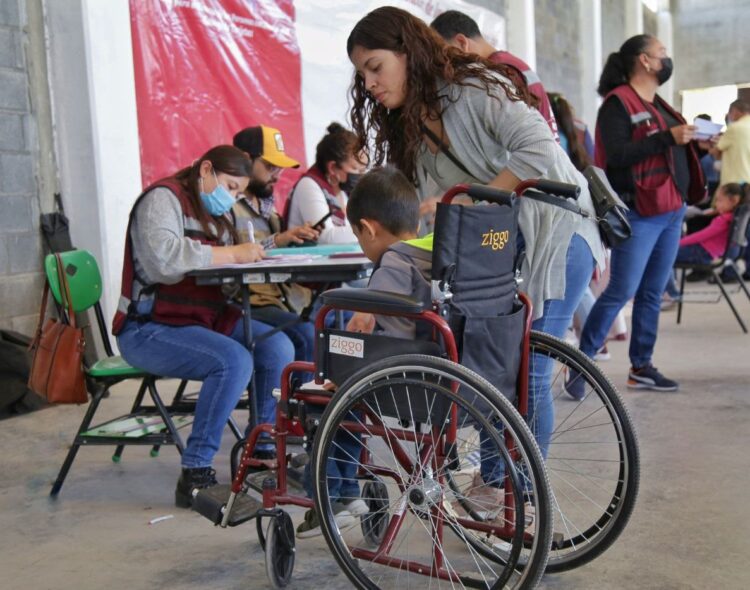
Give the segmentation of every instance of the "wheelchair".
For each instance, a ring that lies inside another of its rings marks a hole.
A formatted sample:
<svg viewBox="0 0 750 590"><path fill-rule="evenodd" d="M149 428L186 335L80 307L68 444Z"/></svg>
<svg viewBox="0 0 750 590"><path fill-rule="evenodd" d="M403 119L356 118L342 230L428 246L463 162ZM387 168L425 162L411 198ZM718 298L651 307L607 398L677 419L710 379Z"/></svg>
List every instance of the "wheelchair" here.
<svg viewBox="0 0 750 590"><path fill-rule="evenodd" d="M266 571L273 587L285 587L291 579L295 557L294 527L282 505L314 507L331 553L352 583L361 588L431 587L445 584L484 588L534 588L544 572L568 569L590 561L612 544L624 527L634 506L638 480L637 444L630 419L614 387L592 362L562 341L530 330L531 306L515 281L515 236L516 194L474 185L460 185L447 193L438 209L433 256L433 306L396 294L368 290L334 289L321 295L324 305L316 318L316 362L292 362L283 372L275 423L257 425L248 435L231 484L194 491L193 508L222 528L253 520L266 555ZM338 309L404 317L416 321L422 336L415 341L325 328L325 316ZM310 467L313 499L289 491L287 440L301 432L312 449ZM529 425L543 408L530 406L529 388L549 387L556 420L545 460ZM248 471L261 465L251 454L262 432L275 439L277 460L258 488L247 482ZM565 402L558 381L572 370L587 383L582 401ZM332 380L338 386L335 392L299 387L295 373L314 372L316 383ZM458 207L449 203L461 192L488 207ZM571 186L539 182L538 190L561 194ZM341 509L356 499L365 506L355 514ZM479 487L491 490L491 499L472 494ZM260 501L247 494L251 486L261 493ZM545 370L535 374L535 366L544 363Z"/></svg>

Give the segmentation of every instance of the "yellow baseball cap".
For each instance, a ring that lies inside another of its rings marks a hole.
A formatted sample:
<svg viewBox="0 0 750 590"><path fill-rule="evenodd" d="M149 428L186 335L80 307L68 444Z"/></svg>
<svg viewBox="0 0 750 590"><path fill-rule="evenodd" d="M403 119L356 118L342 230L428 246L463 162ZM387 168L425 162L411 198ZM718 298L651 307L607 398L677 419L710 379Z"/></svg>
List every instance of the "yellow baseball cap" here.
<svg viewBox="0 0 750 590"><path fill-rule="evenodd" d="M282 168L298 168L300 163L286 155L282 136L279 130L262 125L260 126L246 128L236 134L233 139L233 145L246 152L252 157L261 157L270 164Z"/></svg>

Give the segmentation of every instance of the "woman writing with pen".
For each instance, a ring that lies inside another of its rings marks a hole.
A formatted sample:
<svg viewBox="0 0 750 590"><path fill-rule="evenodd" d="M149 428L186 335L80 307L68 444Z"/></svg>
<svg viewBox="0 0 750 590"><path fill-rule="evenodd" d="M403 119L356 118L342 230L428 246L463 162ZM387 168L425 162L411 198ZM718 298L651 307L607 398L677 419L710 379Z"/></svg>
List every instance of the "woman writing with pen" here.
<svg viewBox="0 0 750 590"><path fill-rule="evenodd" d="M226 422L254 372L259 422L272 421L275 409L272 390L279 383L283 367L293 359L293 346L285 334L273 332L269 325L253 319L252 330L258 341L252 353L245 347L240 308L228 301L220 286L198 285L189 272L216 264L256 262L264 256L264 249L260 244L241 243L228 215L237 197L249 184L252 164L246 154L232 146L217 146L207 152L193 164L147 187L133 205L127 232L120 299L112 327L122 356L131 364L156 375L202 382L191 433L182 457L182 469L175 496L177 506L189 507L192 501L192 489L216 485L213 457L218 451ZM258 452L270 454L272 447L269 440Z"/></svg>

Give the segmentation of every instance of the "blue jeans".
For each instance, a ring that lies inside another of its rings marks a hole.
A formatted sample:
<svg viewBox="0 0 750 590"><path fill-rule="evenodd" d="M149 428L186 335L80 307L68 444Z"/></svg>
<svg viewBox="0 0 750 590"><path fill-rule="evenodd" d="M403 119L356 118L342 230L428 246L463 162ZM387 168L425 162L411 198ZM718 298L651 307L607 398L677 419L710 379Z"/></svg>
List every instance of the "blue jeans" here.
<svg viewBox="0 0 750 590"><path fill-rule="evenodd" d="M712 258L708 251L697 243L684 246L679 246L675 262L691 264L709 264L712 262Z"/></svg>
<svg viewBox="0 0 750 590"><path fill-rule="evenodd" d="M182 457L182 466L186 468L209 467L218 451L225 424L251 379L255 359L255 389L261 422L274 422L276 402L272 395L273 388L278 386L283 368L295 358L292 344L282 332L260 341L252 356L244 345L243 324L240 320L229 337L200 326L171 326L154 322L141 322L127 321L117 340L122 355L128 363L156 375L198 381L202 384L196 407L192 430ZM253 334L258 335L270 331L271 326L252 320Z"/></svg>
<svg viewBox="0 0 750 590"><path fill-rule="evenodd" d="M341 499L350 500L360 497L359 483L355 477L362 447L361 436L356 434L343 430L334 435L332 447L333 453L327 458L327 482L329 498L333 502ZM303 486L308 497L312 497L312 482L311 461L304 467ZM353 422L358 421L352 417Z"/></svg>
<svg viewBox="0 0 750 590"><path fill-rule="evenodd" d="M551 299L545 301L542 316L532 322L532 329L544 332L560 338L564 336L565 332L570 324L574 313L588 287L596 263L588 245L584 239L575 233L569 245L566 257L566 285L563 299ZM547 456L552 432L554 427L554 408L550 381L554 361L545 355L533 354L529 360L529 413L527 419L543 456ZM501 482L504 471L504 467L496 457L488 453L492 448L491 439L480 431L481 464L480 471L485 482Z"/></svg>
<svg viewBox="0 0 750 590"><path fill-rule="evenodd" d="M294 359L298 361L313 361L314 352L315 332L314 324L309 321L301 321L299 315L272 305L259 307L252 307L252 315L254 319L274 327L289 324L281 330L292 342L295 352ZM307 382L313 379L312 372L299 375L303 382Z"/></svg>
<svg viewBox="0 0 750 590"><path fill-rule="evenodd" d="M656 340L662 295L668 282L677 253L685 206L675 211L645 218L632 209L627 213L633 232L632 237L612 250L610 282L593 307L582 332L580 348L588 357L593 357L598 349L603 345L608 331L617 314L630 299L634 298L631 341L629 354L631 363L634 368L650 365Z"/></svg>

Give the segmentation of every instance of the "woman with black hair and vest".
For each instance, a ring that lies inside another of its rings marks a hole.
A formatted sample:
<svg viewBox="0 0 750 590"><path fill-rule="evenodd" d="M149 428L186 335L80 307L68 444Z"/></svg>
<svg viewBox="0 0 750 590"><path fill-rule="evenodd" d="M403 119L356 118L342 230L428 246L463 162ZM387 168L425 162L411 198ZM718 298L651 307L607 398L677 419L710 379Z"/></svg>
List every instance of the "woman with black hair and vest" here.
<svg viewBox="0 0 750 590"><path fill-rule="evenodd" d="M275 333L257 343L252 353L245 346L241 309L230 302L220 286L200 285L187 273L211 265L254 262L263 258L264 250L259 244L239 243L229 213L238 196L248 187L252 164L246 153L232 146L219 146L211 149L191 165L147 187L136 201L130 214L124 258L121 295L112 327L120 350L127 363L155 375L202 382L191 433L182 456L182 472L177 484L175 498L178 507L189 507L192 502L192 490L217 484L211 462L219 449L223 431L231 413L249 382L254 370L259 422L273 422L276 403L271 393L280 381L282 369L294 359L294 348L285 334ZM257 459L275 458L272 442L268 440L256 447ZM269 325L252 320L252 330L257 337L273 330Z"/></svg>
<svg viewBox="0 0 750 590"><path fill-rule="evenodd" d="M348 196L358 179L365 172L367 161L366 156L358 148L359 141L356 135L335 122L328 125L326 134L317 145L315 162L303 175L290 193L285 216L288 226L300 226L308 223L320 231L318 244L340 244L357 242L345 213Z"/></svg>
<svg viewBox="0 0 750 590"><path fill-rule="evenodd" d="M672 391L678 389L678 383L665 377L651 364L657 334L661 299L676 257L686 203L696 203L705 196L704 179L698 156L697 145L693 138L696 130L656 92L670 78L673 66L664 45L651 35L637 35L627 40L618 51L609 56L600 79L598 93L605 98L598 115L595 138L595 163L605 170L614 189L631 208L627 215L633 230L633 237L612 250L609 284L592 309L581 334L581 350L592 358L603 344L610 326L621 308L633 297L632 333L629 353L632 367L629 373L628 388Z"/></svg>

